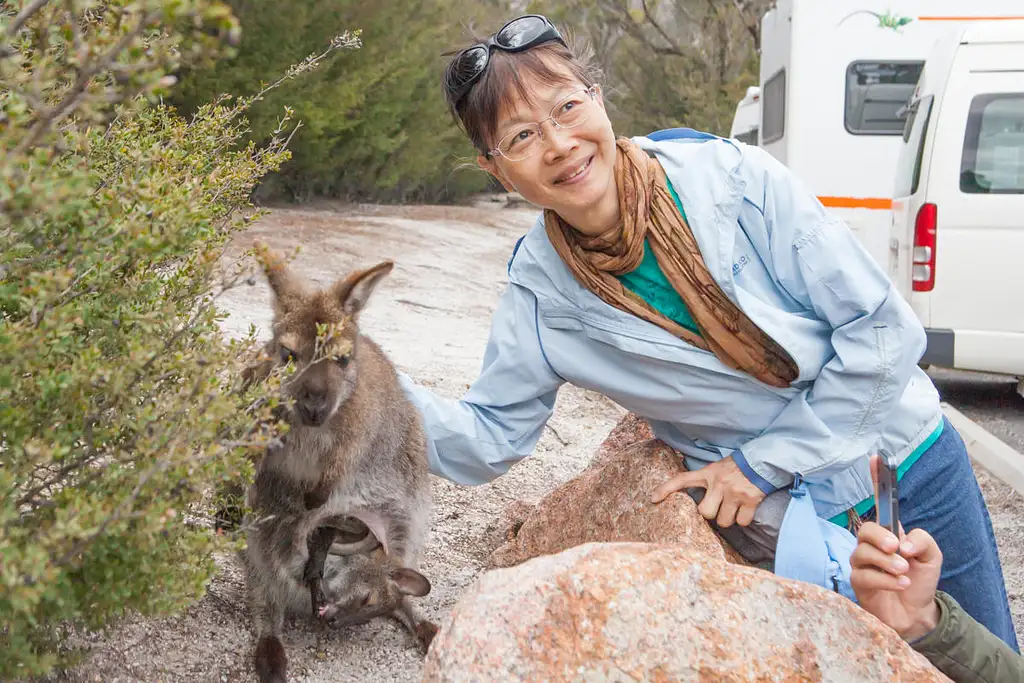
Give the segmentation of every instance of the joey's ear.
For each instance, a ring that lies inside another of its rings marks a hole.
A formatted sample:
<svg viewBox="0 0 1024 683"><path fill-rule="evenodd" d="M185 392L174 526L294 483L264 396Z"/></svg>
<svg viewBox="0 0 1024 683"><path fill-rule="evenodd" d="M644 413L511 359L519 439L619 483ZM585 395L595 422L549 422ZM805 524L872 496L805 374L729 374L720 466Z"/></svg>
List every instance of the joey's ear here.
<svg viewBox="0 0 1024 683"><path fill-rule="evenodd" d="M277 250L272 249L262 241L257 240L254 244L256 258L262 267L274 296L275 309L279 313L289 308L292 303L308 295L308 287L304 280L292 271L284 254Z"/></svg>
<svg viewBox="0 0 1024 683"><path fill-rule="evenodd" d="M390 577L395 583L403 595L418 597L422 597L428 594L431 589L430 581L423 575L417 571L409 568L402 567L398 567L391 570Z"/></svg>
<svg viewBox="0 0 1024 683"><path fill-rule="evenodd" d="M392 271L394 265L393 261L385 261L368 269L357 271L335 284L332 288L332 293L342 305L345 313L349 315L357 315L366 305L371 294L382 279Z"/></svg>

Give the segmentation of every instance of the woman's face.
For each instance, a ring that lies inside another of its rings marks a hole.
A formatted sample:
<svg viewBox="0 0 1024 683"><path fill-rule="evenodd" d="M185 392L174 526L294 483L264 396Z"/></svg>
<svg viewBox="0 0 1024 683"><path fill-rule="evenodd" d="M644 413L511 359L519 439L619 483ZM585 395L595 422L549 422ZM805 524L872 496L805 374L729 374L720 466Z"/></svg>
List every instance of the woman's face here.
<svg viewBox="0 0 1024 683"><path fill-rule="evenodd" d="M593 99L585 98L588 115L583 123L572 128L555 128L551 120L542 125L543 139L537 140L531 155L516 162L496 153L489 160L484 156L477 157L480 166L497 177L508 190L517 192L534 205L553 210L567 220L585 216L599 206L617 200L614 172L616 153L615 137L599 89ZM507 135L524 124L544 120L552 114L552 108L567 96L586 87L572 76L570 71L561 64L551 64L565 75L565 83L554 85L546 84L530 74L523 74L531 98L515 97L513 106L500 114L495 136L489 143L493 148Z"/></svg>

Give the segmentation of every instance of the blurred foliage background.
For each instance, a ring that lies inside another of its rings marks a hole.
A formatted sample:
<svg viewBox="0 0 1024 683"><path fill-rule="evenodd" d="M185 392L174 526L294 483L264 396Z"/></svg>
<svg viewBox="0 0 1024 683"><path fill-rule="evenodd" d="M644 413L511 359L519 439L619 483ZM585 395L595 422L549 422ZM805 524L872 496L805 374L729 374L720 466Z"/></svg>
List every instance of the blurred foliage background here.
<svg viewBox="0 0 1024 683"><path fill-rule="evenodd" d="M454 171L457 164L476 155L447 115L439 84L446 58L441 54L465 45L471 32L485 36L519 13L540 12L590 44L601 67L612 120L619 134L634 135L672 126L686 126L727 135L735 107L748 85L757 84L759 21L771 0L537 0L533 2L496 2L478 0L293 0L284 5L253 0L228 0L243 30L237 57L185 73L171 100L186 114L221 93L249 92L259 80L296 62L343 28L359 29L364 47L338 55L325 69L275 91L249 113L255 141L261 142L276 128L278 113L286 102L304 125L291 143L292 160L260 185L259 198L303 201L318 195L357 201L396 202L449 202L489 187L487 177L472 170Z"/></svg>

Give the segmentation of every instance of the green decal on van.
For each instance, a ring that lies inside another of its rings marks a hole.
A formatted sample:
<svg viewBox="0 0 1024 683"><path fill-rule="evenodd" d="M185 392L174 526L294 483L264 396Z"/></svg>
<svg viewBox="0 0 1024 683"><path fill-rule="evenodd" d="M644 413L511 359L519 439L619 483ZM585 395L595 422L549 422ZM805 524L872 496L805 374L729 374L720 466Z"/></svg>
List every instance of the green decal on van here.
<svg viewBox="0 0 1024 683"><path fill-rule="evenodd" d="M901 31L902 27L914 21L914 18L910 17L897 15L891 12L882 13L882 14L867 10L859 10L848 15L841 20L837 26L841 25L850 18L862 14L866 14L875 17L878 22L879 27L893 30L898 32Z"/></svg>

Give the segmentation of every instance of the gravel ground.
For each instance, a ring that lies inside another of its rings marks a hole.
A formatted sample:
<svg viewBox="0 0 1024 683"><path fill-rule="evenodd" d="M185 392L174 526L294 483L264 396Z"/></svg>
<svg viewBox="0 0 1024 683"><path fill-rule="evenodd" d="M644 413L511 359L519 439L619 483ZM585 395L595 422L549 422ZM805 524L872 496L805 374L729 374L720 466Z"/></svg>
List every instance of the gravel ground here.
<svg viewBox="0 0 1024 683"><path fill-rule="evenodd" d="M327 203L305 210L279 208L237 239L227 257L235 256L259 237L276 247L304 246L296 264L323 285L355 268L393 258L397 267L375 294L362 320L363 330L381 344L400 369L444 396L460 396L479 370L492 311L504 283L505 267L515 240L529 228L536 214L531 210L458 207L339 206ZM439 619L483 569L484 560L497 542L491 528L501 511L515 500L533 502L579 472L623 410L599 395L568 386L560 392L555 414L534 455L491 484L465 488L435 478L433 482L435 507L430 539L421 568L434 585L430 594L417 602L429 618ZM234 561L228 558L203 599L180 616L162 619L133 619L102 633L76 639L91 650L89 658L74 671L58 677L64 681L228 682L254 680L249 660L252 645L242 577ZM394 683L419 680L423 660L406 632L389 619L330 632L305 623L293 623L285 640L292 681ZM1024 633L1024 543L1020 529L1024 514L1023 498L981 470L978 475L991 508L1019 633ZM230 334L243 334L251 322L267 337L271 317L268 288L259 277L255 286L232 290L222 303L229 314L223 325Z"/></svg>

